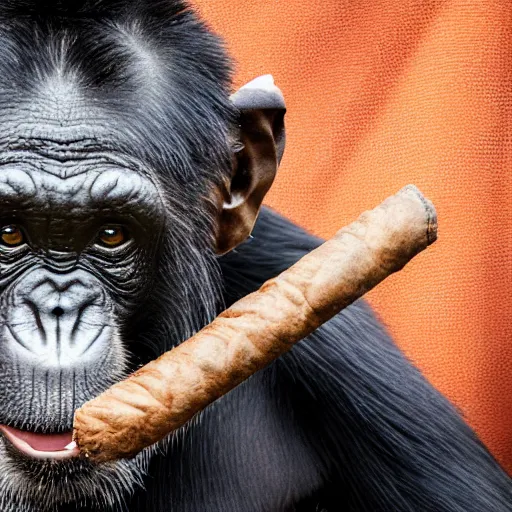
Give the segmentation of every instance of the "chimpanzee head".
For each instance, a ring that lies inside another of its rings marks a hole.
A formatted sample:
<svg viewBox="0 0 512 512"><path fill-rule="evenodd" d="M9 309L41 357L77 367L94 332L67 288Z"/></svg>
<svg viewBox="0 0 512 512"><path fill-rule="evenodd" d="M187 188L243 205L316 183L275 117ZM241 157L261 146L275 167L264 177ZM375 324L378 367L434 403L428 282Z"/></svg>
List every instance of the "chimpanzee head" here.
<svg viewBox="0 0 512 512"><path fill-rule="evenodd" d="M68 459L64 446L70 442L74 410L140 365L187 338L213 317L221 306L217 256L230 250L249 236L265 194L272 183L283 148L283 99L270 77L261 77L230 97L231 66L220 40L212 34L183 1L98 0L64 1L7 0L0 3L0 291L2 322L0 328L0 505L19 495L17 511L37 502L37 510L51 510L61 503L99 503L106 508L128 494L140 480L151 455L151 449L132 461L96 466L82 459Z"/></svg>

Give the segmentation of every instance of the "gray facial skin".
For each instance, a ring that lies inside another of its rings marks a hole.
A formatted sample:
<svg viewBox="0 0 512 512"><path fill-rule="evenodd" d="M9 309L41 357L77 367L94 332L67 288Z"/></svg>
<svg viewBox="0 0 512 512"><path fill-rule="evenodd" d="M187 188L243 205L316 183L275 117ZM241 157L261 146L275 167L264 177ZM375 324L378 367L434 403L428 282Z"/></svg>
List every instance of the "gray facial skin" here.
<svg viewBox="0 0 512 512"><path fill-rule="evenodd" d="M74 410L124 376L128 370L126 347L122 340L125 321L132 315L138 298L147 291L153 277L149 271L164 224L163 206L156 182L134 162L105 154L90 137L93 127L88 125L87 136L75 128L60 131L58 141L54 135L43 137L46 124L41 122L18 134L16 141L6 146L0 154L0 226L15 225L22 230L24 242L14 248L0 243L0 344L0 423L24 430L47 433L71 431ZM112 502L120 504L138 482L146 467L146 454L134 460L96 467L84 460L49 461L30 459L0 436L0 508L3 512L49 510L57 503L79 502L83 496L103 504L107 510ZM126 239L120 246L108 247L97 236L104 226L121 227ZM8 133L16 133L16 128L3 126ZM66 485L54 485L65 475Z"/></svg>

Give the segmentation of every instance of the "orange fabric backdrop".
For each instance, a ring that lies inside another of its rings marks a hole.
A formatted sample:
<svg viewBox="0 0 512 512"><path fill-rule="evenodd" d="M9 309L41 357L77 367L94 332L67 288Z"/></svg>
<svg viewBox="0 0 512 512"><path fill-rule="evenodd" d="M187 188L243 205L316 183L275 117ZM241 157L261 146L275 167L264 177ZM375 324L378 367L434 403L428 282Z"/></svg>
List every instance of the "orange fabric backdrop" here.
<svg viewBox="0 0 512 512"><path fill-rule="evenodd" d="M237 63L236 87L260 74L272 73L287 99L287 148L279 175L267 203L314 232L325 237L407 183L414 183L435 202L439 212L440 236L438 243L370 294L370 299L405 352L459 408L505 467L512 472L512 302L509 297L512 289L512 20L510 0L196 0L196 4L214 29L224 36Z"/></svg>

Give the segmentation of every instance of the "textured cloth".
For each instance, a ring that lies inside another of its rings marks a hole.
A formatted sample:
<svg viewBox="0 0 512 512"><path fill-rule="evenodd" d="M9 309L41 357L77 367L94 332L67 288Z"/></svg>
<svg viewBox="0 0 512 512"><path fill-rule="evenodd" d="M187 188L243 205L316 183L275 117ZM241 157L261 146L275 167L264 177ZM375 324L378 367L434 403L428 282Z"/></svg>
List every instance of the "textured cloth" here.
<svg viewBox="0 0 512 512"><path fill-rule="evenodd" d="M236 87L261 74L273 74L287 101L287 147L279 175L266 203L324 238L408 183L415 183L437 206L439 217L439 242L368 296L403 350L456 405L508 471L512 471L512 199L512 17L510 0L196 0L196 4L213 28L223 36L237 62Z"/></svg>

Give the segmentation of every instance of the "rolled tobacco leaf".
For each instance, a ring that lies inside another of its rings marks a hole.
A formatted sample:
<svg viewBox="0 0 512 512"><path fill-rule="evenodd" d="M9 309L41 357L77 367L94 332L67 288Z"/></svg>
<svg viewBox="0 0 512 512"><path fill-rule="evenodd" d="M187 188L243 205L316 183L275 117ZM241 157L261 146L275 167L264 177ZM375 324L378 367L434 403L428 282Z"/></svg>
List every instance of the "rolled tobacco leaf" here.
<svg viewBox="0 0 512 512"><path fill-rule="evenodd" d="M133 457L144 448L157 442L186 423L197 413L286 352L294 345L390 275L399 270L417 254L437 239L437 219L434 207L415 186L409 185L374 209L363 213L356 221L340 230L336 235L275 278L268 281L257 291L239 300L194 336L137 371L76 411L74 421L74 440L82 454L99 462Z"/></svg>

